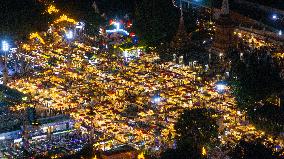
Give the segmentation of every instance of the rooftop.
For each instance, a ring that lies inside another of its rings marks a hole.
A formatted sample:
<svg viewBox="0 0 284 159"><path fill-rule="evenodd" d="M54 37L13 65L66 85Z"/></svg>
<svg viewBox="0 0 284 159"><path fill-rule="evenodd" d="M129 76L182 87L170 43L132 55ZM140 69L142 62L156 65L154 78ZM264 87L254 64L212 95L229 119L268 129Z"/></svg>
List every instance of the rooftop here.
<svg viewBox="0 0 284 159"><path fill-rule="evenodd" d="M124 145L107 151L105 151L101 154L105 156L109 156L113 155L127 152L131 152L136 151L136 149L128 145Z"/></svg>
<svg viewBox="0 0 284 159"><path fill-rule="evenodd" d="M68 116L66 115L59 115L57 116L56 116L45 118L38 119L38 121L40 124L44 124L53 123L65 121L70 120L72 119Z"/></svg>

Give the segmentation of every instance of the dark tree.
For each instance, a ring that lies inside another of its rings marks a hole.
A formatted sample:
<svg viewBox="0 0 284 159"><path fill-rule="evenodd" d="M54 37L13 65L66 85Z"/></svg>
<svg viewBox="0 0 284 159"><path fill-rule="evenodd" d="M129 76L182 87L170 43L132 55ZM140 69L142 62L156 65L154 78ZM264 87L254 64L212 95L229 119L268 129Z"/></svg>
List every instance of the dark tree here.
<svg viewBox="0 0 284 159"><path fill-rule="evenodd" d="M234 51L229 54L232 64L230 82L234 94L238 103L238 107L244 110L247 110L250 119L258 128L267 131L265 132L276 133L283 132L283 125L284 125L282 117L284 113L283 112L283 108L278 106L277 101L278 97L281 97L281 93L283 91L284 85L282 80L279 74L279 69L272 63L272 59L267 54L265 49L261 49L259 50L250 50L250 52L246 53L243 59L244 60L240 60L238 51ZM248 48L243 50L249 50Z"/></svg>
<svg viewBox="0 0 284 159"><path fill-rule="evenodd" d="M218 127L216 124L216 120L211 116L214 114L213 110L209 109L197 108L199 109L186 110L181 114L175 126L176 133L178 134L179 138L178 138L180 143L189 143L195 146L200 147L207 145L209 144L207 143L214 143L216 138L217 138L218 132Z"/></svg>
<svg viewBox="0 0 284 159"><path fill-rule="evenodd" d="M233 158L231 159L275 159L279 158L280 159L280 157L278 157L278 154L274 154L273 150L265 147L266 146L262 145L260 141L248 142L243 140L242 139L230 153L229 155Z"/></svg>
<svg viewBox="0 0 284 159"><path fill-rule="evenodd" d="M252 53L253 55L249 55L244 62L237 60L233 60L232 64L231 77L231 84L233 89L233 93L235 94L240 107L244 109L244 108L253 109L254 105L253 104L257 102L266 100L273 95L279 95L279 94L284 86L282 81L279 75L279 69L272 64L266 59L261 59L255 55L258 53Z"/></svg>
<svg viewBox="0 0 284 159"><path fill-rule="evenodd" d="M218 129L215 118L212 117L214 111L210 109L198 108L199 109L186 110L182 113L178 119L177 123L175 124L175 128L177 135L177 150L169 150L163 153L162 158L171 158L171 156L175 156L177 158L194 158L196 159L206 157L201 154L202 147L210 148L217 143Z"/></svg>
<svg viewBox="0 0 284 159"><path fill-rule="evenodd" d="M93 4L94 0L56 0L55 2L56 6L62 13L66 14L80 22L85 22L86 26L86 30L88 34L94 34L98 32L99 26L103 21L102 17L101 16L93 6Z"/></svg>
<svg viewBox="0 0 284 159"><path fill-rule="evenodd" d="M281 108L274 105L270 103L266 102L265 104L261 106L250 114L250 118L258 129L264 130L265 132L269 132L269 133L278 135L278 133L280 133L284 131L284 112Z"/></svg>
<svg viewBox="0 0 284 159"><path fill-rule="evenodd" d="M8 37L18 39L22 39L24 38L32 32L38 31L42 31L47 29L48 23L50 17L48 14L44 14L45 10L45 6L37 1L35 0L4 0L6 1L1 1L0 8L1 21L0 22L0 36Z"/></svg>
<svg viewBox="0 0 284 159"><path fill-rule="evenodd" d="M169 149L162 153L161 155L161 159L198 159L205 158L205 156L202 156L200 151L194 148L189 148L187 149Z"/></svg>
<svg viewBox="0 0 284 159"><path fill-rule="evenodd" d="M161 42L170 41L173 36L175 33L178 26L179 14L178 9L173 6L172 1L168 0L142 0L137 2L136 7L134 19L135 20L133 24L135 29L137 33L144 43L151 45L160 44Z"/></svg>
<svg viewBox="0 0 284 159"><path fill-rule="evenodd" d="M124 16L126 15L124 14L128 14L129 16L133 15L136 2L140 0L96 0L97 5L101 12L101 14L105 13L108 18L113 18L117 17L120 18Z"/></svg>

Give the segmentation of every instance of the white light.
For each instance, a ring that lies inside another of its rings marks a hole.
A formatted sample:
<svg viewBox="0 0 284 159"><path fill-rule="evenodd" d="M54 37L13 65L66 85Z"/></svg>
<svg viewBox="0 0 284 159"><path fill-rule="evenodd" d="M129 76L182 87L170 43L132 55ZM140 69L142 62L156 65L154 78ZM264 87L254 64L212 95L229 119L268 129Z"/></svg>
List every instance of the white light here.
<svg viewBox="0 0 284 159"><path fill-rule="evenodd" d="M275 14L271 17L275 20L278 19L276 14Z"/></svg>
<svg viewBox="0 0 284 159"><path fill-rule="evenodd" d="M113 30L106 30L107 33L111 33L122 32L126 34L128 37L129 34L126 30L122 29L117 29L119 30L115 29Z"/></svg>
<svg viewBox="0 0 284 159"><path fill-rule="evenodd" d="M9 51L9 45L6 41L2 41L2 50L5 52Z"/></svg>
<svg viewBox="0 0 284 159"><path fill-rule="evenodd" d="M106 30L106 33L111 33L122 32L126 34L128 37L129 34L130 33L123 29L120 29L120 23L116 22L115 22L112 24L116 26L116 28L112 30Z"/></svg>
<svg viewBox="0 0 284 159"><path fill-rule="evenodd" d="M159 103L161 100L161 98L159 97L155 97L154 100L155 103Z"/></svg>
<svg viewBox="0 0 284 159"><path fill-rule="evenodd" d="M22 138L18 138L20 139L16 139L15 138L14 143L17 143L22 142Z"/></svg>
<svg viewBox="0 0 284 159"><path fill-rule="evenodd" d="M240 111L237 111L238 116L239 115L242 115Z"/></svg>
<svg viewBox="0 0 284 159"><path fill-rule="evenodd" d="M76 29L83 29L85 25L85 23L83 22L78 22L76 25Z"/></svg>
<svg viewBox="0 0 284 159"><path fill-rule="evenodd" d="M71 30L67 32L66 35L67 39L73 39L73 31Z"/></svg>
<svg viewBox="0 0 284 159"><path fill-rule="evenodd" d="M229 134L228 131L225 131L225 135L228 135Z"/></svg>
<svg viewBox="0 0 284 159"><path fill-rule="evenodd" d="M121 29L120 28L120 24L117 22L116 22L113 24L117 26L116 29L117 30Z"/></svg>
<svg viewBox="0 0 284 159"><path fill-rule="evenodd" d="M223 84L217 84L216 87L218 92L221 92L225 90L225 85Z"/></svg>
<svg viewBox="0 0 284 159"><path fill-rule="evenodd" d="M281 36L282 35L282 31L280 30L278 34Z"/></svg>
<svg viewBox="0 0 284 159"><path fill-rule="evenodd" d="M124 50L123 55L126 59L128 57L128 53L129 52L125 51Z"/></svg>

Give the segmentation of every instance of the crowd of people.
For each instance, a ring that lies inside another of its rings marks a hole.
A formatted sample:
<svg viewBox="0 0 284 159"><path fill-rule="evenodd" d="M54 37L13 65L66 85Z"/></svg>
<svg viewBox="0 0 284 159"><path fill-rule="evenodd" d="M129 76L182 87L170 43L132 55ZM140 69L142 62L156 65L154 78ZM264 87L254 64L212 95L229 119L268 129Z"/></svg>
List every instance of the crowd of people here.
<svg viewBox="0 0 284 159"><path fill-rule="evenodd" d="M238 110L235 100L228 87L216 87L217 78L205 78L200 75L204 73L205 67L201 66L187 66L170 62L158 63L159 57L154 51L147 52L143 51L141 55L129 58L123 53L107 44L100 46L92 46L101 42L95 41L104 37L97 38L82 34L80 38L75 34L73 39L66 37L66 33L70 33L71 25L64 21L59 24L53 24L48 32L40 34L41 41L38 37L20 45L21 50L25 50L21 53L32 65L33 70L26 75L10 79L8 86L25 94L28 99L10 109L16 112L24 110L28 107L33 107L37 109L37 113L47 116L54 114L67 114L76 121L77 131L84 132L88 136L79 135L69 132L63 135L56 135L49 140L30 140L29 152L43 153L60 150L59 154L71 153L82 148L86 141L94 143L94 148L98 150L106 150L114 148L119 144L126 144L153 154L158 154L166 149L175 147L175 131L174 126L179 115L184 109L203 108L211 108L216 110L220 116L218 123L219 129L219 140L224 145L237 144L240 139L254 140L262 137L265 145L272 143L278 147L283 147L283 141L279 138L274 139L263 131L258 130L246 120L246 112Z"/></svg>

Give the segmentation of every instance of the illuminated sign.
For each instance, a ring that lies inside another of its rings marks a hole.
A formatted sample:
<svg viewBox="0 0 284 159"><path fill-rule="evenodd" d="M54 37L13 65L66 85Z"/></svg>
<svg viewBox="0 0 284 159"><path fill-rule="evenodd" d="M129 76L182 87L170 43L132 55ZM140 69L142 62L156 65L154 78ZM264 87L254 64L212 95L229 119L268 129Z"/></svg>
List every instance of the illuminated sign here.
<svg viewBox="0 0 284 159"><path fill-rule="evenodd" d="M106 30L107 33L114 33L121 32L127 35L128 37L129 34L130 33L125 30L120 28L120 23L116 22L114 22L110 23L116 26L116 28L112 30Z"/></svg>

